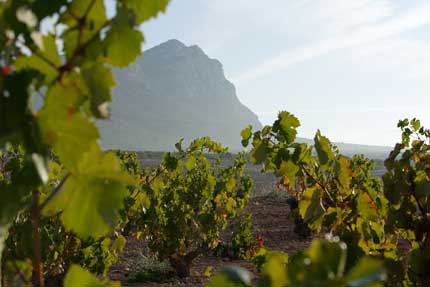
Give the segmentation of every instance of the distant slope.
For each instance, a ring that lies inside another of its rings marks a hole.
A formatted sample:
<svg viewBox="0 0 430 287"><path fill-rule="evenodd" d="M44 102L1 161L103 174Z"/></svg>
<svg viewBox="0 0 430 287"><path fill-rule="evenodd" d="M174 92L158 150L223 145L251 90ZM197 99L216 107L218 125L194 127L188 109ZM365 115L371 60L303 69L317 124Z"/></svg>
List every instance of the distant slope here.
<svg viewBox="0 0 430 287"><path fill-rule="evenodd" d="M335 143L339 148L340 151L344 154L348 156L350 156L356 154L363 154L370 158L375 159L385 160L386 159L393 148L392 147L384 146L379 146L365 145L357 144L339 143Z"/></svg>
<svg viewBox="0 0 430 287"><path fill-rule="evenodd" d="M346 156L350 157L356 154L363 154L369 158L374 159L383 160L387 158L389 154L393 147L385 146L381 146L365 145L357 144L343 143L333 142L339 148L340 152ZM314 141L310 139L304 138L298 138L297 141L309 144L309 145L313 145Z"/></svg>
<svg viewBox="0 0 430 287"><path fill-rule="evenodd" d="M188 47L176 40L171 40L144 52L143 57L129 69L116 70L116 75L118 86L115 90L111 109L112 113L111 119L98 123L101 129L102 143L105 148L119 148L133 150L171 150L179 139L184 137L186 141L203 136L209 136L229 147L234 151L241 149L240 131L251 123L257 130L262 127L256 115L240 102L236 96L235 87L225 78L222 66L219 61L210 58L197 46Z"/></svg>

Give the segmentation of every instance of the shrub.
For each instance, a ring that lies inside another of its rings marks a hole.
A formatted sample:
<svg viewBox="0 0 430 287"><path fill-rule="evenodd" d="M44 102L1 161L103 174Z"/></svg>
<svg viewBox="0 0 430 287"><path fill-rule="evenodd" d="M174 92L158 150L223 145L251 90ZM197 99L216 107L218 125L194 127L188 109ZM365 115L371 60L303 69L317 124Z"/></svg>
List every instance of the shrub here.
<svg viewBox="0 0 430 287"><path fill-rule="evenodd" d="M160 260L168 259L179 277L185 277L189 275L192 262L199 255L218 246L220 233L227 225L229 219L236 216L248 200L252 182L248 176L244 175L245 159L243 154L239 154L231 166L222 167L219 157L226 151L221 145L212 141L208 137L194 140L186 150L182 150L181 143L177 144L178 154L167 153L159 168L147 175L143 183L143 188L149 197L150 205L148 209L142 213L140 221L144 227L143 231L149 241L150 248L159 255ZM208 159L207 152L217 156L212 161Z"/></svg>

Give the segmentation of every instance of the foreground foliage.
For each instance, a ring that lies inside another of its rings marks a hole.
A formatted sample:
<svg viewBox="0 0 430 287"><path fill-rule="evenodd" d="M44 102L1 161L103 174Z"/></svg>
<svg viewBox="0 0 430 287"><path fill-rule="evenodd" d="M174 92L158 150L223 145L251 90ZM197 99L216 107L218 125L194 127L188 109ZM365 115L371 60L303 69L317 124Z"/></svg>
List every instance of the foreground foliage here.
<svg viewBox="0 0 430 287"><path fill-rule="evenodd" d="M125 238L119 233L112 234L98 238L85 238L77 236L76 233L66 230L60 219L60 213L49 216L43 216L40 221L41 237L41 251L45 281L50 282L49 286L60 285L66 271L74 264L78 264L90 271L99 274L106 275L110 267L117 259L125 244ZM32 229L32 218L29 210L24 210L14 220L8 231L2 260L4 279L7 285L18 286L20 281L25 281L28 276L19 275L19 269L26 269L31 270L31 265L28 259L32 257L33 248L31 239ZM40 195L43 200L48 196L51 188L57 186L66 171L62 165L55 160L51 160L49 167L49 181L46 188L40 190ZM4 155L9 158L7 169L0 172L0 174L7 174L12 177L20 171L21 166L10 164L14 162L22 162L23 153L22 149L11 149L5 151ZM22 150L18 153L12 151L15 150Z"/></svg>
<svg viewBox="0 0 430 287"><path fill-rule="evenodd" d="M220 166L221 162L220 157L227 151L220 144L212 141L208 137L194 140L186 150L182 150L181 143L177 143L178 153L166 153L159 167L142 169L135 153L116 151L123 170L128 172L137 184L128 186L124 206L120 211L121 216L114 228L115 232L98 238L84 237L66 229L60 219L62 213L45 213L40 222L42 244L41 251L45 281L51 286L61 285L67 270L73 266L78 265L99 275L106 276L110 266L116 262L126 240L124 235L133 235L147 240L151 249L157 254L160 260L168 259L179 277L189 276L191 264L196 257L218 246L220 233L226 226L229 219L236 216L248 200L252 183L249 177L244 174L245 159L243 154L238 155L229 166ZM14 221L9 229L5 248L3 252L4 282L9 286L19 286L27 282L28 276L23 270L33 270L28 259L32 257L32 242L31 238L32 220L29 210L24 210ZM22 148L10 147L1 154L3 168L0 173L5 183L21 172L24 153ZM64 184L60 182L67 170L57 161L56 156L52 155L49 167L50 172L47 188L39 190L42 200L48 197L52 187L59 188Z"/></svg>
<svg viewBox="0 0 430 287"><path fill-rule="evenodd" d="M291 257L279 252L264 252L258 255L259 265L261 269L262 273L255 286L262 287L303 286L382 286L382 280L385 278L382 261L368 257L364 257L359 260L356 265L351 268L346 268L347 254L347 246L336 237L325 240L315 240L308 249L299 252ZM222 270L207 286L210 287L219 287L223 286L238 287L254 286L251 280L251 276L247 271L240 268L230 267Z"/></svg>
<svg viewBox="0 0 430 287"><path fill-rule="evenodd" d="M102 0L61 0L48 2L41 0L7 0L0 3L0 146L10 143L22 146L24 151L20 171L1 183L0 224L0 255L8 228L20 213L27 210L31 219L32 231L32 286L44 286L44 273L42 264L41 215L59 214L59 219L67 231L73 232L82 238L98 238L108 235L116 225L123 202L128 193L126 187L135 184L132 177L121 170L119 162L113 153L104 153L98 144L99 134L93 119L107 117L109 113L108 104L111 100L111 89L115 83L111 67L125 67L140 55L143 36L138 28L141 23L154 17L165 9L169 1L115 0L116 8L112 17L108 17ZM42 190L49 188L49 157L52 149L66 170L58 185L48 192L46 198L42 198ZM31 106L35 96L40 97L41 109L35 109ZM46 30L42 23L45 19L54 26ZM79 269L74 269L74 273L80 273Z"/></svg>

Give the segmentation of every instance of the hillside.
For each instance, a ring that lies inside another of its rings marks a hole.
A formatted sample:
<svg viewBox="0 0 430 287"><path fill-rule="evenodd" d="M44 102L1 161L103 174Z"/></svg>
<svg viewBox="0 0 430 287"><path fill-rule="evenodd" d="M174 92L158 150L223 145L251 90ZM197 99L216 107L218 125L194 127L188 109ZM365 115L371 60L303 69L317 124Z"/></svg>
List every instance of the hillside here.
<svg viewBox="0 0 430 287"><path fill-rule="evenodd" d="M197 137L209 136L234 150L240 150L240 131L250 123L256 128L262 128L257 116L240 102L236 95L235 88L225 77L221 63L217 60L211 59L197 46L188 47L176 40L170 40L145 52L143 56L129 69L116 70L116 76L118 85L115 90L111 110L111 119L100 123L102 138L102 143L105 148L118 148L132 150L171 150L180 138L185 138L186 142Z"/></svg>

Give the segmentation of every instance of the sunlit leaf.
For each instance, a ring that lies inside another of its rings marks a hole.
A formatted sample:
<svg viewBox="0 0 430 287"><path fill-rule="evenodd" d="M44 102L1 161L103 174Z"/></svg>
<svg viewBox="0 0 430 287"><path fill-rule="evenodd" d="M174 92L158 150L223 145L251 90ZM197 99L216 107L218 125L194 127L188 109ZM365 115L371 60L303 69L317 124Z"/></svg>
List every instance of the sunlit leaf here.
<svg viewBox="0 0 430 287"><path fill-rule="evenodd" d="M297 133L297 132L296 128L300 126L300 123L298 119L293 115L288 112L284 111L283 111L279 113L278 118L275 122L273 126L274 131L276 132L280 132L285 138L287 144L291 143L295 140Z"/></svg>
<svg viewBox="0 0 430 287"><path fill-rule="evenodd" d="M80 90L79 81L75 81L74 79L70 79L70 85L58 84L52 87L47 93L45 105L38 115L38 120L43 134L48 144L52 145L63 163L66 167L72 170L76 170L76 162L88 149L91 144L97 140L99 136L98 131L94 123L87 118L78 110L79 104L82 100L82 90Z"/></svg>
<svg viewBox="0 0 430 287"><path fill-rule="evenodd" d="M151 0L120 0L125 4L127 8L131 9L135 13L136 23L138 24L157 16L160 12L165 12L168 4L169 4L170 0L159 0L155 1Z"/></svg>
<svg viewBox="0 0 430 287"><path fill-rule="evenodd" d="M319 218L324 214L324 209L321 203L321 191L317 188L308 188L303 194L299 202L299 210L301 215L305 222L310 222L314 221Z"/></svg>
<svg viewBox="0 0 430 287"><path fill-rule="evenodd" d="M47 207L45 213L49 214L58 210L62 210L61 218L66 228L73 230L82 237L98 237L107 234L116 223L119 209L123 206L123 199L128 193L126 187L134 182L131 176L121 170L120 165L116 157L113 153L102 154L97 145L93 144L90 150L83 155L82 159L78 163L77 169L67 180L62 191L57 195Z"/></svg>
<svg viewBox="0 0 430 287"><path fill-rule="evenodd" d="M378 208L375 203L368 194L364 192L360 192L357 197L357 208L359 211L361 216L365 219L371 221L378 221L379 219L378 212Z"/></svg>
<svg viewBox="0 0 430 287"><path fill-rule="evenodd" d="M125 67L135 60L141 53L141 45L144 39L142 33L132 27L129 23L127 16L126 11L120 10L111 28L107 33L105 41L106 49L106 61L111 64L118 67Z"/></svg>
<svg viewBox="0 0 430 287"><path fill-rule="evenodd" d="M315 144L315 148L320 162L323 166L328 164L331 159L333 159L334 155L334 154L331 148L331 144L329 140L324 136L320 135L322 134L318 130L314 138Z"/></svg>
<svg viewBox="0 0 430 287"><path fill-rule="evenodd" d="M19 56L16 60L14 66L18 71L28 69L36 70L44 75L47 83L49 83L53 80L58 76L58 69L61 65L62 61L58 53L57 47L54 36L48 35L43 37L43 49L34 52L29 56Z"/></svg>
<svg viewBox="0 0 430 287"><path fill-rule="evenodd" d="M67 287L119 287L121 286L119 282L103 282L98 280L97 277L90 273L84 269L77 265L72 265L69 269L64 280L64 286Z"/></svg>

